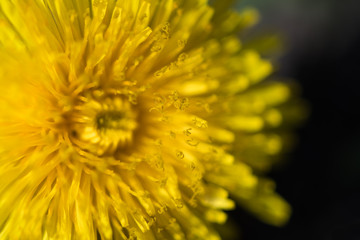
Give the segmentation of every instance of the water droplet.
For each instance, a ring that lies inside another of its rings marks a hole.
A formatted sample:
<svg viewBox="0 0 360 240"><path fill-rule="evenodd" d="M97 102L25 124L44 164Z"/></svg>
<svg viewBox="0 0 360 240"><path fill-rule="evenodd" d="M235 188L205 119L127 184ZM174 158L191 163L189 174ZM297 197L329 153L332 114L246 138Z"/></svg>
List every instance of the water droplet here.
<svg viewBox="0 0 360 240"><path fill-rule="evenodd" d="M178 58L177 63L179 64L184 63L187 58L188 58L188 54L184 53L181 53Z"/></svg>
<svg viewBox="0 0 360 240"><path fill-rule="evenodd" d="M186 143L191 146L195 147L199 145L200 142L195 140L196 139L192 138L187 140L186 139Z"/></svg>
<svg viewBox="0 0 360 240"><path fill-rule="evenodd" d="M196 167L195 163L193 162L191 162L190 165L191 170L194 170Z"/></svg>
<svg viewBox="0 0 360 240"><path fill-rule="evenodd" d="M151 49L151 52L156 52L156 53L161 51L163 48L163 46L161 44L157 43L153 44L153 45Z"/></svg>
<svg viewBox="0 0 360 240"><path fill-rule="evenodd" d="M177 150L176 153L176 157L179 159L183 159L184 157L184 153L181 151Z"/></svg>
<svg viewBox="0 0 360 240"><path fill-rule="evenodd" d="M175 204L177 208L183 208L184 203L183 203L182 199L175 199Z"/></svg>
<svg viewBox="0 0 360 240"><path fill-rule="evenodd" d="M174 139L176 138L176 133L172 131L170 131L170 137Z"/></svg>
<svg viewBox="0 0 360 240"><path fill-rule="evenodd" d="M187 129L186 129L183 131L184 135L189 136L191 135L191 132L189 132L193 129L189 128Z"/></svg>

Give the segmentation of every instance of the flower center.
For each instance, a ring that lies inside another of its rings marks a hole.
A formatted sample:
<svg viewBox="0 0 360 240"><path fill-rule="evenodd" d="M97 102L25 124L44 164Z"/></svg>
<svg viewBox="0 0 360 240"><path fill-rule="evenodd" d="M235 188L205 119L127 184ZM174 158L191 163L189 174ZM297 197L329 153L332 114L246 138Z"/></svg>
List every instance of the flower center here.
<svg viewBox="0 0 360 240"><path fill-rule="evenodd" d="M77 107L76 107L71 119L72 124L71 125L71 139L73 143L82 149L93 153L100 156L113 154L116 150L126 147L133 142L134 131L138 128L138 115L131 103L123 97L119 96L106 96L108 97L94 98L92 97L84 98Z"/></svg>
<svg viewBox="0 0 360 240"><path fill-rule="evenodd" d="M125 112L121 111L109 111L107 112L103 112L98 114L96 118L96 125L98 130L101 131L116 130L120 132L121 131L131 131L135 129L136 127L136 121L135 123L130 115Z"/></svg>

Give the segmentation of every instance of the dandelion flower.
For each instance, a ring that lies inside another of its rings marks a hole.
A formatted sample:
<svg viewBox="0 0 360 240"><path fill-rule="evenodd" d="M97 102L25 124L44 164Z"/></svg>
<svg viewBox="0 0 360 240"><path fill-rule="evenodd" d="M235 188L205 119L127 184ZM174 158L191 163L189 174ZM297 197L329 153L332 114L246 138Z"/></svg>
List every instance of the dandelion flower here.
<svg viewBox="0 0 360 240"><path fill-rule="evenodd" d="M2 0L0 6L0 239L187 239L220 239L213 224L226 222L226 211L235 208L234 200L264 221L276 225L285 224L291 208L274 190L274 183L263 176L281 151L286 133L283 126L291 114L291 87L281 82L262 81L274 70L271 63L254 50L243 46L236 34L256 23L257 15L253 9L238 13L230 11L228 1L215 1L211 6L204 0Z"/></svg>

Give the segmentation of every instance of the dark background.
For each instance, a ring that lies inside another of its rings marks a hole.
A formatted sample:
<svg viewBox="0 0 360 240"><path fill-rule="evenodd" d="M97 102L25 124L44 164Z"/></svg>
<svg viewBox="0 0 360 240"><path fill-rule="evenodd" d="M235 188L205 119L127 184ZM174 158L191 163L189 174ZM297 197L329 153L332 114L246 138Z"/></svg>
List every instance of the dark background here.
<svg viewBox="0 0 360 240"><path fill-rule="evenodd" d="M240 229L239 239L248 240L267 239L288 240L307 239L360 240L360 234L360 92L360 0L242 0L237 6L240 10L245 6L253 6L260 10L262 21L256 28L261 29L273 28L281 31L286 36L287 48L284 55L280 59L280 69L278 75L296 79L302 87L302 97L308 101L311 107L311 114L304 126L297 130L299 142L291 154L287 156L288 163L280 168L276 168L269 174L277 183L277 191L293 206L293 214L288 224L282 228L272 227L259 221L240 209L230 214Z"/></svg>

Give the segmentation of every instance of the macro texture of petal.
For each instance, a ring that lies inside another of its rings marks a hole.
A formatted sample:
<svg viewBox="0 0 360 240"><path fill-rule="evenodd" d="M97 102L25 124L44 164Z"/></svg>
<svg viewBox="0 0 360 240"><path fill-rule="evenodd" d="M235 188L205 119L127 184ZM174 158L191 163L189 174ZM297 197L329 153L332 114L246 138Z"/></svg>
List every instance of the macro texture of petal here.
<svg viewBox="0 0 360 240"><path fill-rule="evenodd" d="M234 209L235 201L265 222L276 225L284 225L290 213L290 207L274 190L275 184L263 176L286 146L290 123L301 114L290 85L280 82L263 80L273 72L273 65L253 48L247 47L238 39L238 33L254 24L258 17L256 11L250 9L237 13L229 9L229 1L215 1L211 5L205 0L0 0L0 239L8 240L35 239L53 240L82 239L221 239L213 227L214 223L225 223L227 216L224 211Z"/></svg>

